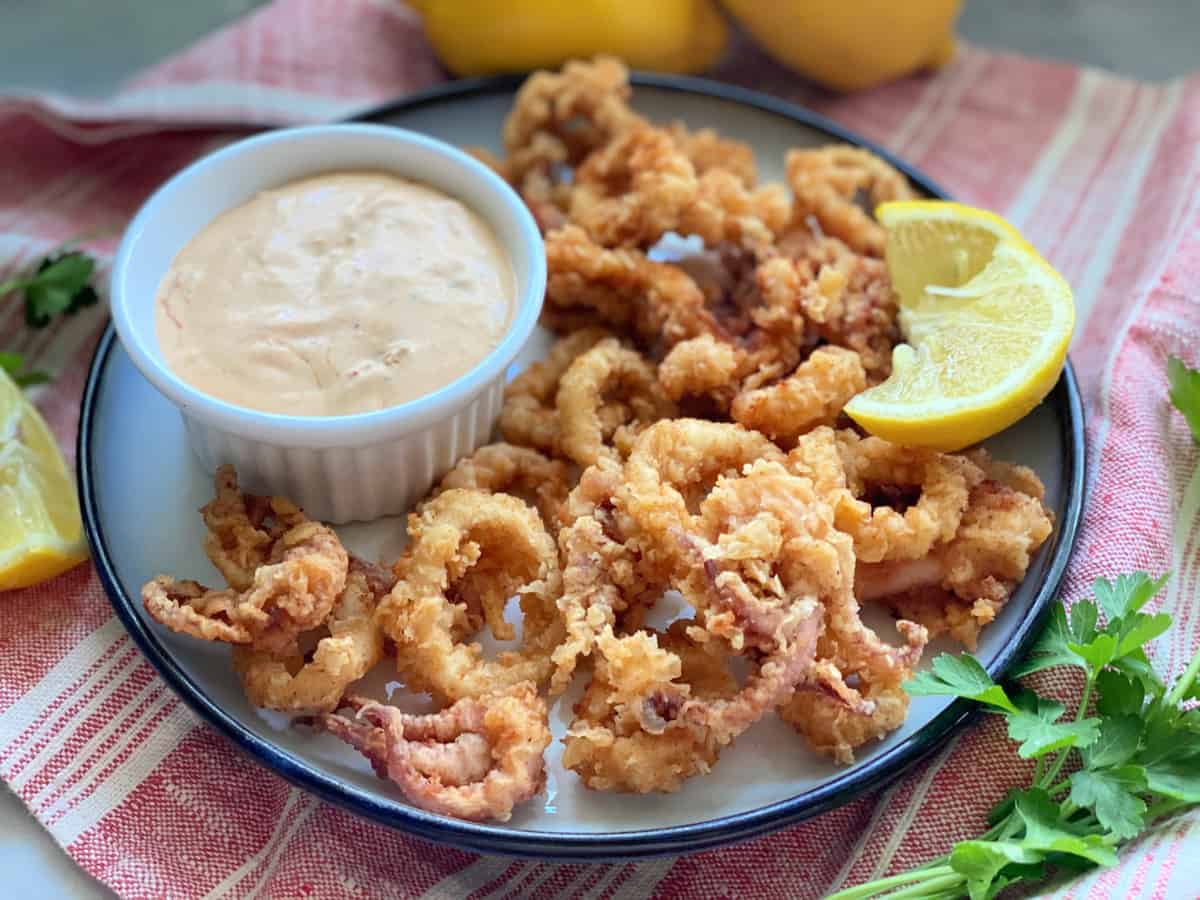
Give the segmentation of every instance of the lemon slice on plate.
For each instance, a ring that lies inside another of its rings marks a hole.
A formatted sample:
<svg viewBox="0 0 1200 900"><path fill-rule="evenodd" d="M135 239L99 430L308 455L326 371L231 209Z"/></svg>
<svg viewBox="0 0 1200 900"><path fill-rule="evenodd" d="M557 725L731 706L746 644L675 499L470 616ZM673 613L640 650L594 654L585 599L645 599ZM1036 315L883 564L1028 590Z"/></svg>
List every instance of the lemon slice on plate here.
<svg viewBox="0 0 1200 900"><path fill-rule="evenodd" d="M875 215L887 231L886 261L900 303L900 324L907 342L893 349L893 372L886 381L856 396L845 411L867 431L898 443L950 451L968 446L1007 428L1032 410L1053 387L1063 367L1075 320L1073 296L1068 284L1009 223L992 213L950 202L920 201L881 204Z"/></svg>
<svg viewBox="0 0 1200 900"><path fill-rule="evenodd" d="M51 432L40 414L6 372L0 369L0 590L26 587L51 578L73 567L87 557L74 481Z"/></svg>

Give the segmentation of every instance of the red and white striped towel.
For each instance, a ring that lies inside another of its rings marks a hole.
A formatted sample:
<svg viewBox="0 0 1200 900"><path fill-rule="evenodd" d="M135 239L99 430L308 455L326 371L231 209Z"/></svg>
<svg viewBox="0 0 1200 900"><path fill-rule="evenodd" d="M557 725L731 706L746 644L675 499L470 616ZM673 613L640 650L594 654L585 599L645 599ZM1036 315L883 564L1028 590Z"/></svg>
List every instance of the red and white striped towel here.
<svg viewBox="0 0 1200 900"><path fill-rule="evenodd" d="M114 617L91 568L85 565L51 583L0 597L0 774L80 866L128 897L264 896L819 897L834 888L893 872L935 855L982 828L982 815L1006 788L1028 777L993 722L971 729L898 783L807 823L737 847L678 859L591 866L512 861L433 847L342 812L268 774L195 719L142 659ZM1169 352L1200 366L1200 77L1151 87L1098 72L965 48L953 65L936 76L910 78L860 96L838 99L812 89L746 46L720 68L718 76L808 104L896 151L966 201L1000 210L1019 225L1076 287L1081 316L1072 355L1083 384L1089 417L1089 503L1064 594L1079 597L1094 578L1138 568L1176 573L1161 604L1178 622L1155 662L1175 673L1200 642L1200 455L1166 398L1164 367ZM87 105L59 97L0 99L0 279L67 236L128 217L155 185L222 135L213 123L287 123L338 116L441 79L411 12L383 0L281 0L141 77L111 101ZM1194 897L1200 877L1200 813L1166 822L1123 852L1121 865L1059 887L1062 898ZM72 447L85 368L106 316L95 309L36 333L22 329L16 303L0 310L4 349L19 350L56 377L34 395L64 447ZM109 238L89 246L104 258L114 249Z"/></svg>

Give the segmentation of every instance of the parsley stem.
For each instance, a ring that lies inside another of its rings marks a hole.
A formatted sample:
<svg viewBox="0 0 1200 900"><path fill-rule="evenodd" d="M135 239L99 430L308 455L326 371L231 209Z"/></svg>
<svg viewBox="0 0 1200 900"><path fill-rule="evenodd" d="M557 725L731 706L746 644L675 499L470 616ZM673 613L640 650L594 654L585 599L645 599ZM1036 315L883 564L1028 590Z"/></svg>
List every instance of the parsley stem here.
<svg viewBox="0 0 1200 900"><path fill-rule="evenodd" d="M1079 722L1084 718L1088 709L1095 680L1098 673L1094 671L1089 671L1083 690L1077 712L1074 721ZM1053 782L1061 770L1073 748L1067 747L1060 751L1055 760L1043 777L1045 782Z"/></svg>
<svg viewBox="0 0 1200 900"><path fill-rule="evenodd" d="M1190 688L1200 673L1200 651L1198 651L1182 674L1177 680L1170 693L1167 697L1167 702L1171 705L1178 705Z"/></svg>
<svg viewBox="0 0 1200 900"><path fill-rule="evenodd" d="M1047 794L1053 797L1056 795L1069 788L1070 784L1069 778L1066 778L1050 786L1045 788Z"/></svg>
<svg viewBox="0 0 1200 900"><path fill-rule="evenodd" d="M1174 812L1182 808L1195 805L1187 801L1170 798L1164 798L1148 806L1146 813L1146 821L1150 822Z"/></svg>
<svg viewBox="0 0 1200 900"><path fill-rule="evenodd" d="M829 896L825 900L865 900L878 895L891 888L906 885L932 877L932 880L949 875L960 878L948 864L938 867L912 870L865 884L843 889ZM927 887L925 883L913 886L923 890Z"/></svg>
<svg viewBox="0 0 1200 900"><path fill-rule="evenodd" d="M952 889L958 889L961 894L965 880L964 876L951 870L949 874L940 876L923 883L911 885L898 891L887 894L884 900L927 900L931 895L936 896Z"/></svg>

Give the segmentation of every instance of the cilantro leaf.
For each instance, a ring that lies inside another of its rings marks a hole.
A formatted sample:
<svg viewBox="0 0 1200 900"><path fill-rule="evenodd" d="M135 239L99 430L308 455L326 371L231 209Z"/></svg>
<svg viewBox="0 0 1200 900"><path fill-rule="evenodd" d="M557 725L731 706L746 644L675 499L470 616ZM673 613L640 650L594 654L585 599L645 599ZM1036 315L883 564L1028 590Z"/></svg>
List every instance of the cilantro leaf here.
<svg viewBox="0 0 1200 900"><path fill-rule="evenodd" d="M1060 809L1041 788L1034 788L1020 793L1015 799L1015 812L1025 826L1024 846L1036 850L1068 854L1079 857L1101 866L1113 865L1116 861L1116 852L1097 834L1081 834L1077 828L1059 819Z"/></svg>
<svg viewBox="0 0 1200 900"><path fill-rule="evenodd" d="M1070 799L1076 806L1093 810L1100 825L1118 837L1124 839L1136 836L1145 825L1146 804L1137 794L1147 789L1147 778L1144 770L1136 766L1124 766L1119 768L1102 771L1085 770L1076 772L1070 776Z"/></svg>
<svg viewBox="0 0 1200 900"><path fill-rule="evenodd" d="M1018 755L1026 759L1039 756L1068 747L1086 747L1095 741L1098 736L1098 719L1088 718L1077 721L1058 722L1064 710L1062 704L1040 697L1029 691L1022 691L1014 700L1018 708L1008 716L1008 736L1019 743Z"/></svg>
<svg viewBox="0 0 1200 900"><path fill-rule="evenodd" d="M911 696L955 696L970 699L1013 713L1018 711L1000 686L995 684L981 664L969 654L965 653L955 656L942 653L932 661L932 671L920 672L904 684L904 688Z"/></svg>
<svg viewBox="0 0 1200 900"><path fill-rule="evenodd" d="M1167 372L1170 385L1170 401L1185 418L1196 442L1200 444L1200 371L1191 369L1178 358L1170 355L1167 364Z"/></svg>
<svg viewBox="0 0 1200 900"><path fill-rule="evenodd" d="M8 352L0 352L0 369L7 373L19 387L25 387L46 382L50 380L46 373L39 371L23 371L24 361L19 354Z"/></svg>
<svg viewBox="0 0 1200 900"><path fill-rule="evenodd" d="M1145 688L1140 680L1111 669L1107 669L1099 673L1096 682L1098 697L1096 709L1099 714L1106 717L1129 716L1138 716L1142 711L1145 698Z"/></svg>
<svg viewBox="0 0 1200 900"><path fill-rule="evenodd" d="M1061 604L1055 603L1052 608L1048 622L1027 657L1012 670L1012 677L1019 678L1049 668L1065 665L1085 667L1084 663L1071 651L1068 645L1072 639L1072 634L1067 622L1066 614ZM1077 602L1076 608L1082 604Z"/></svg>
<svg viewBox="0 0 1200 900"><path fill-rule="evenodd" d="M17 285L24 293L26 322L30 327L41 328L48 324L55 315L62 313L72 314L84 306L94 305L98 299L95 291L88 283L95 266L94 260L86 254L79 251L72 251L52 260L48 257L39 265L34 274Z"/></svg>
<svg viewBox="0 0 1200 900"><path fill-rule="evenodd" d="M954 870L967 878L967 887L971 900L987 900L995 895L998 891L994 884L1001 871L1014 864L1025 866L1034 866L1043 860L1043 854L1030 849L1015 841L974 841L969 840L959 842L950 854L949 863Z"/></svg>
<svg viewBox="0 0 1200 900"><path fill-rule="evenodd" d="M1094 593L1110 624L1140 610L1166 583L1168 576L1165 574L1153 580L1144 572L1138 572L1128 575L1120 575L1113 582L1102 578L1096 580L1093 585Z"/></svg>

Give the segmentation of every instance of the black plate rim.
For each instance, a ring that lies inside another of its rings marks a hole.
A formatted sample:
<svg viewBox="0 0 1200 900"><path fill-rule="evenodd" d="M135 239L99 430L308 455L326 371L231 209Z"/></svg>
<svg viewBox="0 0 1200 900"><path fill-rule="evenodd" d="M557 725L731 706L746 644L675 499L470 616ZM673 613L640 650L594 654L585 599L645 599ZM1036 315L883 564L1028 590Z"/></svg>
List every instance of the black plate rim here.
<svg viewBox="0 0 1200 900"><path fill-rule="evenodd" d="M797 823L841 805L903 774L909 767L933 753L977 714L967 701L955 701L919 731L861 765L804 794L754 809L690 824L636 831L564 834L458 821L437 816L336 780L254 734L218 706L180 667L159 637L136 613L140 598L127 596L120 584L100 523L91 451L96 401L117 338L110 322L96 348L85 385L77 443L77 476L84 528L101 583L115 611L139 649L189 707L250 757L295 785L349 811L421 838L477 852L519 857L579 861L623 860L695 852L745 840ZM1062 411L1066 510L1049 548L1050 562L1030 612L987 669L997 679L1030 647L1066 570L1081 515L1085 476L1085 431L1083 405L1073 368L1069 361L1048 399ZM875 144L805 108L742 88L688 77L638 73L630 78L634 85L691 93L755 107L826 133L833 139L863 146L884 157L931 196L947 199L947 195L931 180ZM457 97L512 91L521 77L500 76L446 83L372 110L359 117L375 119Z"/></svg>

